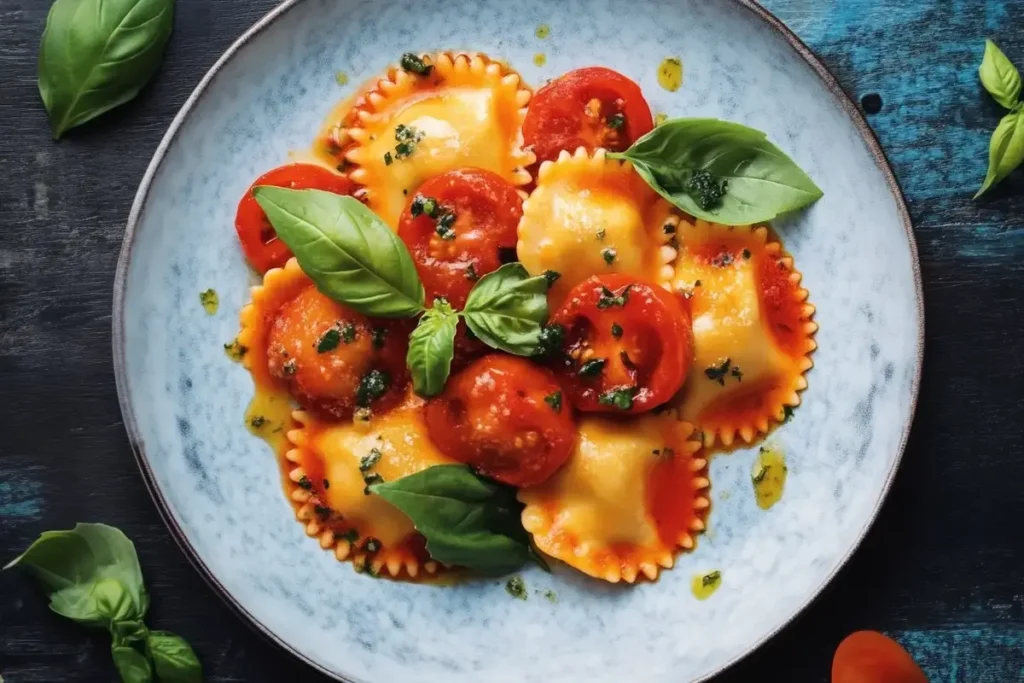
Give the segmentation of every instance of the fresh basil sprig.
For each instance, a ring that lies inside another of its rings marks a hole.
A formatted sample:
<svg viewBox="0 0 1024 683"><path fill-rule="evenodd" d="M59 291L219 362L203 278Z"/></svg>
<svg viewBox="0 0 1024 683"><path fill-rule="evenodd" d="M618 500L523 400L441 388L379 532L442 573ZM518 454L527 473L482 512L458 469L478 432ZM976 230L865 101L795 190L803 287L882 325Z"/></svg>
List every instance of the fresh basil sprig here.
<svg viewBox="0 0 1024 683"><path fill-rule="evenodd" d="M991 137L988 170L982 186L974 196L975 200L1007 176L1024 162L1024 104L1020 100L1022 83L1019 71L1000 49L991 40L987 40L982 64L979 68L979 77L984 87L1001 106L1010 110L999 123Z"/></svg>
<svg viewBox="0 0 1024 683"><path fill-rule="evenodd" d="M412 520L416 528L426 539L428 552L433 559L447 565L466 567L484 574L497 575L513 571L532 560L547 570L546 562L531 548L529 535L522 526L521 517L523 506L517 501L514 489L476 475L466 465L435 465L412 475L390 482L371 485L369 489L401 510Z"/></svg>
<svg viewBox="0 0 1024 683"><path fill-rule="evenodd" d="M425 312L418 325L410 336L407 357L407 363L412 375L414 390L422 396L434 396L442 390L449 375L454 352L454 342L459 316L445 300L434 300L433 306Z"/></svg>
<svg viewBox="0 0 1024 683"><path fill-rule="evenodd" d="M32 572L50 600L50 608L60 615L88 626L108 629L112 637L111 654L122 680L126 683L146 683L156 680L168 683L202 683L201 666L192 648L180 636L164 631L149 631L143 621L150 602L133 543L118 529L102 524L79 523L73 530L46 531L22 554L4 567L25 566Z"/></svg>
<svg viewBox="0 0 1024 683"><path fill-rule="evenodd" d="M462 315L471 331L479 338L493 348L516 355L531 356L538 351L543 322L548 318L547 292L549 288L549 278L543 274L531 277L521 263L509 263L482 277L469 294Z"/></svg>
<svg viewBox="0 0 1024 683"><path fill-rule="evenodd" d="M254 197L266 214L278 236L294 253L302 269L324 294L366 315L385 317L407 317L424 311L424 289L407 248L398 236L371 210L354 198L320 190L298 190L269 186L259 186L253 189Z"/></svg>
<svg viewBox="0 0 1024 683"><path fill-rule="evenodd" d="M157 70L172 29L174 0L56 0L49 11L40 49L38 65L38 88L51 120L53 138L58 138L68 130L134 98Z"/></svg>
<svg viewBox="0 0 1024 683"><path fill-rule="evenodd" d="M781 214L807 206L824 195L804 171L761 132L737 123L708 118L676 118L663 123L638 140L626 152L608 154L609 158L628 159L639 174L653 189L682 210L699 218L727 225L746 225L770 220Z"/></svg>

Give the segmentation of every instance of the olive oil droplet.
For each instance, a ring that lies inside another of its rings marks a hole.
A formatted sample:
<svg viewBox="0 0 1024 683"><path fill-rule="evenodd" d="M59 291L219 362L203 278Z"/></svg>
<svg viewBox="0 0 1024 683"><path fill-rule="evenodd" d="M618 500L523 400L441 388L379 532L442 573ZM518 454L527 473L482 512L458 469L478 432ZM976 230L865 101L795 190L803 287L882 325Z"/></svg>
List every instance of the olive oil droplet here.
<svg viewBox="0 0 1024 683"><path fill-rule="evenodd" d="M533 56L533 62L536 66L541 67L546 64L546 57L545 53L539 52Z"/></svg>
<svg viewBox="0 0 1024 683"><path fill-rule="evenodd" d="M348 84L349 78L346 72L342 71L337 71L335 77L336 83L340 86L344 86Z"/></svg>
<svg viewBox="0 0 1024 683"><path fill-rule="evenodd" d="M671 92L677 91L681 86L683 78L683 68L681 60L676 57L666 57L660 64L658 70L658 83L665 89Z"/></svg>
<svg viewBox="0 0 1024 683"><path fill-rule="evenodd" d="M717 570L713 570L701 574L697 574L692 577L691 584L691 590L694 596L700 600L705 600L711 596L720 587L722 580L721 572Z"/></svg>
<svg viewBox="0 0 1024 683"><path fill-rule="evenodd" d="M655 126L661 125L668 120L668 116L665 112L661 112L656 114L655 119Z"/></svg>
<svg viewBox="0 0 1024 683"><path fill-rule="evenodd" d="M200 302L207 314L212 315L216 314L219 307L219 298L217 292L211 288L200 293L199 297Z"/></svg>
<svg viewBox="0 0 1024 683"><path fill-rule="evenodd" d="M536 27L535 34L538 39L545 39L549 37L551 29L549 25L545 24L541 24Z"/></svg>
<svg viewBox="0 0 1024 683"><path fill-rule="evenodd" d="M762 510L768 510L782 498L788 471L785 461L785 454L779 446L770 444L761 447L752 468L751 477L757 504Z"/></svg>

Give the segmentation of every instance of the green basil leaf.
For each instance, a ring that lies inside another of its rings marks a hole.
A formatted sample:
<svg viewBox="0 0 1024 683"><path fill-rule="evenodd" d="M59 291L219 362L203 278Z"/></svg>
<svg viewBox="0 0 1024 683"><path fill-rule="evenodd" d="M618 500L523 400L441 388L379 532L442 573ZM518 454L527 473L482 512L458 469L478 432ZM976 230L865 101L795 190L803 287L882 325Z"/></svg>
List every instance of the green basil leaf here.
<svg viewBox="0 0 1024 683"><path fill-rule="evenodd" d="M111 649L113 660L123 683L149 683L154 680L151 664L144 655L129 645L118 645L114 644Z"/></svg>
<svg viewBox="0 0 1024 683"><path fill-rule="evenodd" d="M156 71L172 29L174 0L56 0L50 9L42 39L38 64L38 88L50 117L53 137L58 138L66 131L134 98Z"/></svg>
<svg viewBox="0 0 1024 683"><path fill-rule="evenodd" d="M107 525L79 523L73 530L44 532L24 553L7 564L4 569L23 565L30 569L49 598L51 610L86 625L108 627L115 620L141 620L148 609L149 601L133 544L121 531Z"/></svg>
<svg viewBox="0 0 1024 683"><path fill-rule="evenodd" d="M548 305L547 301L548 279L543 275L531 277L521 263L509 263L481 278L470 292L462 314L470 330L485 343L493 348L516 355L529 356L538 351L542 327L548 316Z"/></svg>
<svg viewBox="0 0 1024 683"><path fill-rule="evenodd" d="M110 631L115 645L143 642L149 634L149 630L141 620L120 620L111 624Z"/></svg>
<svg viewBox="0 0 1024 683"><path fill-rule="evenodd" d="M1024 110L1019 109L1004 116L993 133L990 144L989 167L984 183L974 198L976 199L1007 176L1024 162Z"/></svg>
<svg viewBox="0 0 1024 683"><path fill-rule="evenodd" d="M165 631L152 631L146 639L146 650L153 662L160 683L202 683L202 670L201 665L195 653L188 643L181 636Z"/></svg>
<svg viewBox="0 0 1024 683"><path fill-rule="evenodd" d="M437 465L398 480L370 486L371 492L382 497L410 517L418 531L427 539L427 550L432 558L446 565L462 566L487 574L504 574L515 570L532 559L529 536L521 524L522 505L516 500L514 489L480 477L463 465Z"/></svg>
<svg viewBox="0 0 1024 683"><path fill-rule="evenodd" d="M433 396L441 392L449 375L454 352L454 342L458 321L458 316L447 302L442 300L435 300L433 307L427 310L410 336L407 357L407 364L411 372L415 392L423 396Z"/></svg>
<svg viewBox="0 0 1024 683"><path fill-rule="evenodd" d="M999 104L1008 109L1013 109L1018 103L1022 85L1021 76L1018 70L993 41L986 39L985 44L985 50L983 60L979 68L979 77L984 87Z"/></svg>
<svg viewBox="0 0 1024 683"><path fill-rule="evenodd" d="M254 196L267 215L278 236L292 251L302 269L325 295L364 314L382 317L406 317L424 311L424 290L409 252L397 235L367 207L354 198L318 190L297 190L267 186L254 188Z"/></svg>
<svg viewBox="0 0 1024 683"><path fill-rule="evenodd" d="M629 159L639 174L655 191L687 213L706 220L729 225L746 225L770 220L781 214L807 206L824 195L803 170L759 131L740 124L714 119L681 119L666 121L638 140L626 152L609 154L610 158ZM689 180L698 171L704 171L718 182L726 182L725 191L715 207L706 210L686 191Z"/></svg>

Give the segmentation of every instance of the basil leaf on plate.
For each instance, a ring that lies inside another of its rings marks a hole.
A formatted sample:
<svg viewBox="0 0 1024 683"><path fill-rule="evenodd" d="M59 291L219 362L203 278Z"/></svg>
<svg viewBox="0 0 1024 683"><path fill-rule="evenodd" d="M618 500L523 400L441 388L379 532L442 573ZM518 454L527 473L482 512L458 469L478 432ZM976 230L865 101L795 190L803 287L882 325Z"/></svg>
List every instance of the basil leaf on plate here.
<svg viewBox="0 0 1024 683"><path fill-rule="evenodd" d="M154 680L152 668L146 656L129 645L114 645L110 649L116 667L123 683L149 683Z"/></svg>
<svg viewBox="0 0 1024 683"><path fill-rule="evenodd" d="M548 316L548 305L547 301L548 279L543 275L531 277L522 265L517 262L507 264L481 278L471 291L461 314L472 332L485 343L493 348L512 354L526 356L533 355L538 350L542 327Z"/></svg>
<svg viewBox="0 0 1024 683"><path fill-rule="evenodd" d="M146 650L153 662L158 679L163 683L202 683L202 670L201 665L195 653L187 642L178 635L165 631L152 631L146 638Z"/></svg>
<svg viewBox="0 0 1024 683"><path fill-rule="evenodd" d="M1013 109L1018 103L1022 85L1021 76L1017 68L996 45L993 41L986 39L985 44L985 50L982 63L979 68L979 77L984 87L999 104L1008 109Z"/></svg>
<svg viewBox="0 0 1024 683"><path fill-rule="evenodd" d="M426 539L428 552L433 559L444 564L462 566L487 574L497 575L513 571L534 558L543 566L543 561L532 551L528 535L521 523L522 505L516 500L515 489L477 476L467 466L451 464L435 466L398 480L369 486L371 492L382 497L410 517L416 528Z"/></svg>
<svg viewBox="0 0 1024 683"><path fill-rule="evenodd" d="M148 608L149 600L133 543L121 532L107 525L79 523L73 530L46 531L25 552L4 567L27 566L49 597L51 609L61 615L89 626L109 627L112 622L122 620L141 620Z"/></svg>
<svg viewBox="0 0 1024 683"><path fill-rule="evenodd" d="M293 253L302 269L325 295L366 315L385 317L406 317L424 311L424 291L408 249L389 226L355 198L318 190L298 190L260 185L253 192L279 237Z"/></svg>
<svg viewBox="0 0 1024 683"><path fill-rule="evenodd" d="M1024 109L1019 108L1003 117L993 134L990 143L989 165L986 177L981 188L974 197L976 199L1007 176L1024 162Z"/></svg>
<svg viewBox="0 0 1024 683"><path fill-rule="evenodd" d="M449 375L454 352L454 342L458 321L458 316L447 302L442 300L435 300L432 308L427 310L410 336L406 362L411 372L415 391L422 396L433 396L441 392Z"/></svg>
<svg viewBox="0 0 1024 683"><path fill-rule="evenodd" d="M50 9L41 43L38 64L38 88L50 118L53 137L57 139L68 130L134 98L157 69L172 29L174 0L56 0Z"/></svg>
<svg viewBox="0 0 1024 683"><path fill-rule="evenodd" d="M807 206L822 197L823 193L803 170L760 132L740 124L709 118L689 119L681 118L666 121L638 140L625 152L608 154L610 158L627 159L652 188L680 209L699 218L728 225L746 225L770 220L781 214Z"/></svg>

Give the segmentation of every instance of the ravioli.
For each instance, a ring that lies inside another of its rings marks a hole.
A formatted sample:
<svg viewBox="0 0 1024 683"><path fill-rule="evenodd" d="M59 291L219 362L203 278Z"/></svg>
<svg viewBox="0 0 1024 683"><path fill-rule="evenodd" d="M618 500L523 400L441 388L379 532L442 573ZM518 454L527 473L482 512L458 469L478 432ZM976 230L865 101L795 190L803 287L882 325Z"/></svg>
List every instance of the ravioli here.
<svg viewBox="0 0 1024 683"><path fill-rule="evenodd" d="M557 160L541 164L535 189L524 204L524 213L519 225L517 252L520 260L531 274L550 270L562 274L550 292L553 303L559 303L575 285L591 276L609 273L625 273L649 281L657 280L663 266L676 255L667 244L678 218L672 206L649 187L628 163L607 159L605 150L599 148L591 157L583 147L573 154L563 150Z"/></svg>
<svg viewBox="0 0 1024 683"><path fill-rule="evenodd" d="M287 434L294 447L287 452L290 498L297 504L296 517L306 525L306 534L319 538L322 548L333 548L338 560L351 559L357 568L367 568L376 575L385 570L393 576L407 575L414 579L422 570L432 575L440 566L426 555L424 541L408 517L381 497L367 493L368 484L378 481L393 481L435 465L451 463L429 440L422 414L423 400L410 393L403 405L369 422L324 422L307 413L297 411L296 416L301 426Z"/></svg>
<svg viewBox="0 0 1024 683"><path fill-rule="evenodd" d="M362 188L358 192L374 212L396 230L402 210L419 185L431 178L456 168L475 167L494 172L516 185L528 185L532 176L524 169L536 160L533 154L523 149L521 126L531 94L512 69L483 55L441 52L429 58L431 73L420 76L395 67L356 102L349 118L352 126L345 131L345 160L353 166L348 177Z"/></svg>
<svg viewBox="0 0 1024 683"><path fill-rule="evenodd" d="M729 448L738 437L747 443L767 432L773 422L782 422L790 409L800 403L800 392L808 386L804 374L812 365L809 354L817 347L813 337L819 326L811 320L815 309L807 300L808 292L800 286L801 276L778 242L771 240L765 227L729 227L700 220L680 222L677 230L678 254L670 282L664 283L691 300L695 357L688 379L675 401L682 417L696 424L703 432L706 447L718 442Z"/></svg>
<svg viewBox="0 0 1024 683"><path fill-rule="evenodd" d="M706 460L698 455L701 443L690 439L695 429L671 412L650 414L627 421L594 415L580 418L577 446L564 467L540 486L519 489L518 499L526 505L521 519L540 550L591 576L611 582L634 582L641 576L656 580L661 568L672 568L676 549L694 547L694 534L702 530L709 505Z"/></svg>

